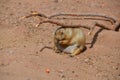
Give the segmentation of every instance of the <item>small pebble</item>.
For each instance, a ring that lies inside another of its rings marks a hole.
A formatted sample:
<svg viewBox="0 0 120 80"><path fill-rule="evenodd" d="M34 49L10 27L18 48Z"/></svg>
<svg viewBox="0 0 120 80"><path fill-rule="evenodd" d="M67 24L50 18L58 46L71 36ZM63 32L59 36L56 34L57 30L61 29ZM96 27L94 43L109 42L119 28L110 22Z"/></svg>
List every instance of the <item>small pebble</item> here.
<svg viewBox="0 0 120 80"><path fill-rule="evenodd" d="M36 51L36 54L38 54L38 51Z"/></svg>
<svg viewBox="0 0 120 80"><path fill-rule="evenodd" d="M27 45L24 45L24 49L26 46Z"/></svg>
<svg viewBox="0 0 120 80"><path fill-rule="evenodd" d="M3 50L3 48L0 48L0 50Z"/></svg>
<svg viewBox="0 0 120 80"><path fill-rule="evenodd" d="M12 54L15 52L12 50L10 50L9 53Z"/></svg>
<svg viewBox="0 0 120 80"><path fill-rule="evenodd" d="M29 78L28 78L27 80L33 80Z"/></svg>
<svg viewBox="0 0 120 80"><path fill-rule="evenodd" d="M63 78L65 78L65 75L60 76Z"/></svg>
<svg viewBox="0 0 120 80"><path fill-rule="evenodd" d="M89 58L87 58L83 61L88 62L89 60Z"/></svg>
<svg viewBox="0 0 120 80"><path fill-rule="evenodd" d="M59 73L63 73L63 70L58 70Z"/></svg>
<svg viewBox="0 0 120 80"><path fill-rule="evenodd" d="M72 71L72 73L75 73L75 71Z"/></svg>
<svg viewBox="0 0 120 80"><path fill-rule="evenodd" d="M50 73L50 69L46 69L45 71L46 73Z"/></svg>

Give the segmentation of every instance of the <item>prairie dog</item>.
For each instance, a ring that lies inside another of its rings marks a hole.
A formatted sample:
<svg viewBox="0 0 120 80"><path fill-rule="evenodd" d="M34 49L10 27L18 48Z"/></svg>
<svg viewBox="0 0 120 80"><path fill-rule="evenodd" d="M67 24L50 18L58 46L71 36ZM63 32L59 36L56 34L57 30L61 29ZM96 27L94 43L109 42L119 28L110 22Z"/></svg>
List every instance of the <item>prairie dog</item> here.
<svg viewBox="0 0 120 80"><path fill-rule="evenodd" d="M85 46L86 38L85 39L85 34L83 32L81 28L65 28L61 27L57 29L54 34L54 46L55 44L54 48L56 53L65 52L66 53L70 53L70 56L74 56L80 53L84 50Z"/></svg>

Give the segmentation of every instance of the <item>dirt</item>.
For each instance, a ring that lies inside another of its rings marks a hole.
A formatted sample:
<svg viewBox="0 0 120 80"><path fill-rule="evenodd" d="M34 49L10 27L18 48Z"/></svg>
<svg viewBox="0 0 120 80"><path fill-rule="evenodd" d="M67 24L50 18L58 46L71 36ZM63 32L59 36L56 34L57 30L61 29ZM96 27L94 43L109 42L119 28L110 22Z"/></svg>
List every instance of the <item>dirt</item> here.
<svg viewBox="0 0 120 80"><path fill-rule="evenodd" d="M98 28L95 29L93 34L92 36L88 36L86 32L86 34L88 44L89 42L93 42L94 43L92 47L93 48L90 48L90 44L86 45L87 49L85 51L78 55L72 58L67 55L69 54L56 54L53 50L47 49L46 49L41 52L40 53L40 49L46 45L51 46L53 46L53 33L59 26L47 23L43 24L36 28L35 26L40 20L37 18L29 18L21 20L19 19L23 16L27 15L32 11L37 11L45 14L49 16L50 15L57 13L100 13L105 14L110 16L114 16L120 19L120 0L0 0L0 80L120 80L120 31L102 30ZM87 32L89 31L84 31Z"/></svg>

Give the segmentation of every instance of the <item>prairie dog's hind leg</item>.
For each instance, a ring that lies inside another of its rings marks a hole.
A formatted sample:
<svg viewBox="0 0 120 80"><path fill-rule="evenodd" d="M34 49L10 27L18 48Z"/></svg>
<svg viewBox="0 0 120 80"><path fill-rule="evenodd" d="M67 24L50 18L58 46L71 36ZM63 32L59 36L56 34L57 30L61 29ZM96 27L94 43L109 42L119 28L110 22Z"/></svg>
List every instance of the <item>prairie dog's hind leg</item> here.
<svg viewBox="0 0 120 80"><path fill-rule="evenodd" d="M74 57L74 56L79 54L84 50L84 46L80 45L82 46L76 48L70 55L70 57Z"/></svg>

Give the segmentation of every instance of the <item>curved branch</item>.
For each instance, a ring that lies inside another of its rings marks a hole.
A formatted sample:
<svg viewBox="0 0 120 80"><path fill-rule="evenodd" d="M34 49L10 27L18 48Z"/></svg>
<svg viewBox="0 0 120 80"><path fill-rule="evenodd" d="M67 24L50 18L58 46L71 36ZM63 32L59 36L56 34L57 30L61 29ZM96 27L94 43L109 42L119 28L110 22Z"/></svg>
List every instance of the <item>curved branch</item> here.
<svg viewBox="0 0 120 80"><path fill-rule="evenodd" d="M71 16L75 17L73 16L80 17L95 17L93 18L98 17L105 18L109 20L113 20L111 21L116 22L117 20L117 18L108 16L104 14L92 13L86 13L76 14L72 14L62 13L58 13L60 14L55 14L48 17L49 19L60 16Z"/></svg>
<svg viewBox="0 0 120 80"><path fill-rule="evenodd" d="M81 24L73 25L66 24L59 22L61 21L56 21L58 20L61 18L56 18L57 20L53 19L56 17L61 16L68 16L77 17L81 17L83 18L78 18L79 21L79 19L86 19L97 20L95 19L99 20L103 20L108 21L112 23L112 26L110 27L96 22L96 24L95 25L104 29L111 30L117 31L115 30L118 29L120 25L120 24L117 18L108 16L103 14L94 14L96 13L92 14L93 13L89 14L91 13L86 14L88 13L84 14L64 14L66 13L62 14L64 13L56 14L49 16L49 17L41 13L39 13L35 11L33 11L30 15L22 17L22 18L26 18L34 16L37 16L44 17L45 20L41 22L36 26L38 26L43 23L50 23L62 26L63 27L80 27L85 28L90 30L92 28ZM64 19L77 19L77 18L63 18Z"/></svg>

